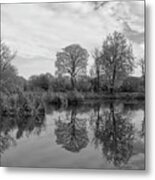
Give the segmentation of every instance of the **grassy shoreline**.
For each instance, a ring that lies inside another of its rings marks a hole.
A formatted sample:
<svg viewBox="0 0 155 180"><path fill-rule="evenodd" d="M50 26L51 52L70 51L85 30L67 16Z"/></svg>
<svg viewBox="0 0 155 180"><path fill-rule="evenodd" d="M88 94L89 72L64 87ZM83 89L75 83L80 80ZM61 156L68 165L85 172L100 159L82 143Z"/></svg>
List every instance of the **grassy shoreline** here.
<svg viewBox="0 0 155 180"><path fill-rule="evenodd" d="M112 99L110 100L121 99L119 100L124 99L130 100L128 99L135 100L133 99L138 100L145 100L145 93L143 92L135 92L131 93L127 92L118 92L113 94L107 93L103 93L91 95L92 94L87 94L85 95L85 99Z"/></svg>
<svg viewBox="0 0 155 180"><path fill-rule="evenodd" d="M2 99L1 106L1 113L2 115L6 115L10 114L11 115L20 114L22 118L22 116L32 116L40 114L45 114L45 107L49 105L51 105L59 108L62 107L66 107L77 106L81 104L89 103L93 103L95 101L125 101L129 102L134 101L144 101L145 99L145 93L121 93L110 94L108 93L90 93L92 92L87 93L83 93L75 91L64 93L66 92L60 92L56 93L52 92L27 92L20 94L14 94L8 97Z"/></svg>
<svg viewBox="0 0 155 180"><path fill-rule="evenodd" d="M61 93L48 93L43 95L43 100L44 98L45 103L50 104L56 105L61 104L68 106L69 105L75 105L79 103L81 103L85 101L94 100L129 100L145 100L145 95L144 91L143 93L138 92L132 93L116 93L112 94L108 93L87 93L73 92L65 93L59 92Z"/></svg>

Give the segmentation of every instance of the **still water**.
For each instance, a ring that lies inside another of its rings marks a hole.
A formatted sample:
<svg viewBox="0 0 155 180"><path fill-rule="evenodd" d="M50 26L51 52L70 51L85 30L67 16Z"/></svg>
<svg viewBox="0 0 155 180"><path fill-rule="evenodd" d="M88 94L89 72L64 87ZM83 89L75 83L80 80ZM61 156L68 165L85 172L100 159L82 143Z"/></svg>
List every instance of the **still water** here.
<svg viewBox="0 0 155 180"><path fill-rule="evenodd" d="M107 169L145 169L145 163L144 133L145 127L144 102L139 101L134 103L124 102L93 102L76 107L71 107L66 109L62 108L47 107L45 117L25 118L20 119L15 117L3 117L0 129L1 131L0 147L1 157L1 166L36 167L46 167L69 168L84 168Z"/></svg>

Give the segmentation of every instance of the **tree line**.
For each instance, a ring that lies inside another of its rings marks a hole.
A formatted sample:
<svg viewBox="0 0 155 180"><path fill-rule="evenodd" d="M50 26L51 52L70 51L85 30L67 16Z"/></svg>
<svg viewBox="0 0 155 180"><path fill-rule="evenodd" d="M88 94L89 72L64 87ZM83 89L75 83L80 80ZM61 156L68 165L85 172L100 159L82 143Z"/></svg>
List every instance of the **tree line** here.
<svg viewBox="0 0 155 180"><path fill-rule="evenodd" d="M112 94L116 91L133 92L140 92L144 91L145 87L145 66L144 59L140 59L136 65L135 61L136 57L134 57L133 52L132 45L127 42L127 40L123 34L115 31L114 33L107 36L103 42L101 49L95 48L92 55L94 62L90 69L89 73L87 73L87 69L89 54L87 50L82 47L78 44L72 44L64 48L56 54L56 58L55 65L56 69L55 76L49 73L38 75L33 75L27 80L22 77L18 76L17 69L10 62L16 57L16 52L12 53L9 47L3 42L1 42L1 55L0 66L1 89L2 93L8 94L20 91L45 91L64 92L69 91L92 92L108 92ZM141 77L133 77L132 74L136 66L139 66L141 69Z"/></svg>

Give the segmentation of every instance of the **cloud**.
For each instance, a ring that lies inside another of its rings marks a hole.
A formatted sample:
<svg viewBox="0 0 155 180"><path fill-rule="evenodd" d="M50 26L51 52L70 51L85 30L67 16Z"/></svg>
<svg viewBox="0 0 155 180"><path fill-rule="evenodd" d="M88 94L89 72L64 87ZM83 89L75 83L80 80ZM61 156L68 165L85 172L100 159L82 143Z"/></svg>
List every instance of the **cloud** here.
<svg viewBox="0 0 155 180"><path fill-rule="evenodd" d="M129 23L125 22L123 23L124 29L124 33L128 39L138 44L140 44L144 43L144 32L139 32L135 30L131 29L131 27L127 24Z"/></svg>
<svg viewBox="0 0 155 180"><path fill-rule="evenodd" d="M20 74L28 77L28 73L23 73L24 66L30 69L29 71L29 76L34 73L47 71L51 70L47 67L51 67L52 74L55 70L54 64L56 56L56 52L68 45L74 43L79 44L88 50L90 54L95 47L101 47L103 41L106 36L116 30L124 33L127 38L132 42L135 48L134 51L137 56L143 50L141 46L144 46L144 1L134 2L120 2L115 1L113 2L100 3L88 2L60 3L50 3L18 4L3 4L1 8L2 12L1 23L1 30L2 38L13 50L17 50L20 58L20 66L18 59L16 64ZM90 56L89 67L93 60ZM47 61L48 58L52 61Z"/></svg>
<svg viewBox="0 0 155 180"><path fill-rule="evenodd" d="M29 78L32 75L37 75L48 72L51 73L54 68L54 61L51 61L53 60L45 57L40 56L36 56L32 58L27 58L27 57L25 58L21 56L17 55L13 61L12 62L13 65L17 67L18 67L18 73L25 77L25 78Z"/></svg>

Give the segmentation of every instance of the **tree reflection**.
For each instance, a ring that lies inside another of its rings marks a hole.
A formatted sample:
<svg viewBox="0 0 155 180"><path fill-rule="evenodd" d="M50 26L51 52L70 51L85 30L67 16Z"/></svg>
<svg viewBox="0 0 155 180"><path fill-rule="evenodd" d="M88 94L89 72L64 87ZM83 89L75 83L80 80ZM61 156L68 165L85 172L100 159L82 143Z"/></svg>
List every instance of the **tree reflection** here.
<svg viewBox="0 0 155 180"><path fill-rule="evenodd" d="M145 114L144 112L144 117L142 121L141 136L143 138L145 135Z"/></svg>
<svg viewBox="0 0 155 180"><path fill-rule="evenodd" d="M113 164L117 167L127 163L131 156L132 155L133 145L134 132L133 125L130 123L128 118L124 116L119 112L114 113L114 104L110 103L109 111L104 112L100 118L100 115L97 116L95 131L94 135L96 140L93 142L99 141L99 142L102 146L102 151L107 160Z"/></svg>
<svg viewBox="0 0 155 180"><path fill-rule="evenodd" d="M23 116L22 120L21 118L18 118L17 120L17 124L18 130L16 136L17 139L21 138L23 136L23 132L26 132L27 134L28 135L32 133L32 131L36 131L36 132L38 136L41 132L43 126L44 128L44 123L45 117L42 115L35 115L37 116L32 116L26 117L28 116Z"/></svg>
<svg viewBox="0 0 155 180"><path fill-rule="evenodd" d="M45 115L37 115L33 116L24 116L21 118L18 116L10 117L12 116L1 116L0 129L0 153L2 153L12 145L14 145L16 144L16 140L14 139L20 139L23 135L24 132L28 134L26 135L30 135L34 130L37 135L39 135L40 134L42 129L44 126ZM14 135L10 133L10 132L15 129L17 129L17 132L15 138Z"/></svg>
<svg viewBox="0 0 155 180"><path fill-rule="evenodd" d="M7 149L12 145L16 145L16 142L14 138L9 134L10 130L15 128L15 119L11 117L5 117L1 116L0 129L0 155Z"/></svg>
<svg viewBox="0 0 155 180"><path fill-rule="evenodd" d="M104 122L101 115L99 114L101 113L100 110L101 109L100 104L96 104L96 106L94 108L94 116L93 114L91 118L91 122L92 124L94 120L95 122L95 130L94 135L93 142L95 146L96 149L99 145L100 143L100 138L97 137L100 137L100 134L103 128Z"/></svg>
<svg viewBox="0 0 155 180"><path fill-rule="evenodd" d="M0 137L0 156L3 152L4 154L4 151L10 147L12 145L16 145L16 142L14 138L12 137L10 136L12 135L6 134L2 134L1 132Z"/></svg>
<svg viewBox="0 0 155 180"><path fill-rule="evenodd" d="M0 126L0 132L6 134L10 132L10 130L13 130L16 126L16 117L2 116L1 115Z"/></svg>
<svg viewBox="0 0 155 180"><path fill-rule="evenodd" d="M80 119L76 117L77 114L76 109L72 109L69 118L69 122L64 122L60 119L56 121L57 130L56 128L55 132L57 139L57 141L56 139L57 144L61 144L63 148L64 148L69 151L74 152L79 152L81 149L86 147L88 143L89 139L88 138L86 127L84 124L84 119ZM66 115L66 120L68 120L67 116Z"/></svg>

